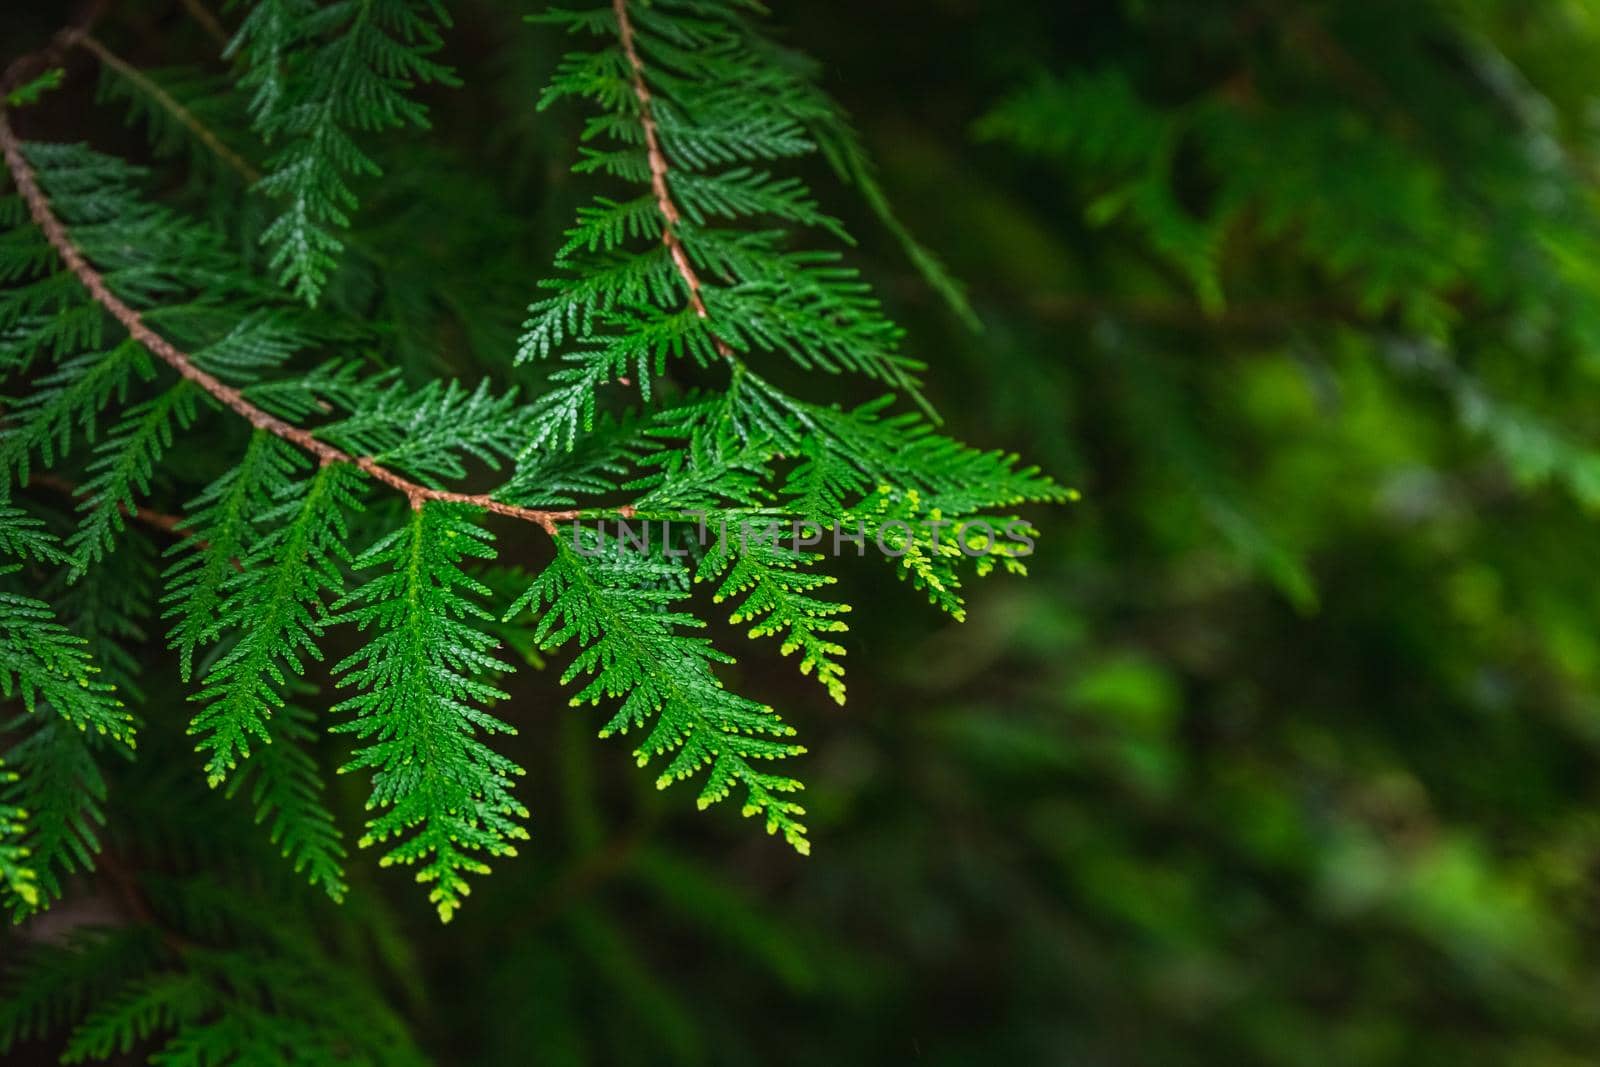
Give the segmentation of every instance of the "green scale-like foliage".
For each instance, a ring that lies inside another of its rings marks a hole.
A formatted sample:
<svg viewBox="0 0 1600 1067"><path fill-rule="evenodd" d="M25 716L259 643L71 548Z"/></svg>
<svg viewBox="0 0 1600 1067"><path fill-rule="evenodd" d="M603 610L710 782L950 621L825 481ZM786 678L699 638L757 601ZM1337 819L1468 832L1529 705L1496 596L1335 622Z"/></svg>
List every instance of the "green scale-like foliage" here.
<svg viewBox="0 0 1600 1067"><path fill-rule="evenodd" d="M1011 455L974 450L940 434L917 389L918 362L901 351L901 332L839 252L798 245L793 234L849 240L785 164L817 151L866 196L931 282L964 311L957 288L895 222L847 121L812 82L813 64L769 42L745 6L719 2L636 4L545 16L594 46L562 60L542 104L574 97L595 106L576 171L614 187L581 210L527 324L516 360L551 359L553 374L518 368L519 388L413 376L425 338L397 340L355 314L339 253L356 221L356 179L378 176L366 143L426 119L410 89L454 77L431 59L449 22L441 5L400 0L258 0L233 39L234 85L173 73L124 85L167 159L226 153L191 177L225 205L252 196L270 252L264 279L248 253L259 231L230 232L146 197L146 173L79 146L24 145L48 210L125 311L91 295L15 196L0 200L0 363L13 396L0 435L0 549L52 579L43 598L0 589L0 690L23 705L0 793L0 882L18 915L62 895L65 875L93 868L109 799L100 750L130 748L135 719L118 699L142 700L147 677L133 651L158 615L193 709L189 727L204 780L244 800L294 871L336 901L355 883L324 767L365 779L368 817L359 844L414 870L442 919L457 913L474 877L529 837L517 765L499 745L533 709L509 702L501 680L537 649L566 652L573 704L609 703L601 736L628 734L660 787L693 779L701 808L732 796L798 851L808 851L794 728L768 704L725 687L730 656L705 638L697 586L754 639L770 639L842 703L849 609L815 546L836 522L883 547L898 571L959 618L963 578L1020 565L1013 544L967 551L926 524L1015 523L1014 508L1070 494ZM84 1025L73 1054L99 1056L166 1027L188 1032L215 1004L212 978L186 972L141 978ZM605 518L724 532L694 547L619 545L588 523ZM253 156L199 123L246 111L273 151L250 194L237 181ZM895 393L853 408L829 400L836 376L849 374ZM518 526L516 565L492 567L491 521ZM119 324L130 312L186 355L149 349ZM802 399L762 375L782 373L823 398ZM691 391L674 378L689 369L725 384ZM46 492L77 497L71 515L43 507ZM800 524L812 539L745 534ZM158 569L151 540L169 543Z"/></svg>
<svg viewBox="0 0 1600 1067"><path fill-rule="evenodd" d="M27 712L37 714L43 704L70 725L124 742L132 742L132 718L115 695L114 687L95 677L99 672L84 639L69 632L57 619L53 608L45 601L21 593L0 592L0 696L19 697ZM13 507L0 507L0 552L10 559L60 563L69 559L41 527L41 523ZM22 570L22 561L0 565L0 577Z"/></svg>
<svg viewBox="0 0 1600 1067"><path fill-rule="evenodd" d="M571 338L577 347L555 379L565 385L551 399L559 415L590 422L594 384L633 373L645 397L671 357L688 356L703 364L718 361L718 342L741 354L762 350L780 353L806 369L851 370L915 393L917 363L897 350L900 335L856 273L834 252L789 250L777 226L792 224L846 236L796 178L776 176L761 166L816 150L807 123L819 107L819 95L807 81L779 63L735 4L695 3L630 8L635 47L646 65L636 73L623 49L615 15L609 8L550 14L549 19L607 42L597 50L566 57L540 106L571 96L595 100L606 110L587 124L585 139L607 141L607 148L586 147L579 171L604 174L640 187L638 195L622 201L601 198L582 212L557 260L565 276L547 283L554 295L533 304L519 355L545 358ZM681 217L669 224L651 187L645 121L651 122L667 164L666 190ZM687 260L703 277L704 316L688 304L678 252L658 239L669 230ZM725 223L758 219L760 228L739 231ZM642 79L650 101L642 104L636 79Z"/></svg>
<svg viewBox="0 0 1600 1067"><path fill-rule="evenodd" d="M555 561L512 609L528 606L544 609L535 637L548 650L575 643L580 649L563 680L594 676L572 700L574 704L598 702L602 696L624 699L601 733L606 736L652 725L634 753L641 767L662 756L672 755L656 780L660 788L710 768L698 802L702 808L727 797L736 786L745 788L745 814L764 816L769 832L780 832L801 852L809 851L800 805L781 796L801 788L795 779L757 769L751 761L782 759L805 751L788 740L796 732L767 707L727 691L713 673L711 665L732 661L706 640L683 632L705 625L691 615L668 609L684 597L689 572L678 562L598 543L598 537L584 532L580 547L560 541Z"/></svg>
<svg viewBox="0 0 1600 1067"><path fill-rule="evenodd" d="M1506 366L1508 354L1528 366L1542 361L1544 344L1591 351L1600 332L1592 265L1600 255L1600 227L1587 207L1592 181L1587 164L1565 145L1555 105L1475 32L1451 29L1463 66L1506 112L1506 127L1475 122L1471 110L1439 112L1430 93L1409 101L1371 85L1348 99L1327 99L1293 77L1256 88L1225 81L1175 102L1156 102L1165 92L1123 65L1040 76L992 109L976 126L979 137L1059 162L1091 226L1122 226L1138 245L1188 278L1201 306L1197 322L1228 326L1230 295L1269 311L1259 324L1270 334L1298 316L1396 333L1392 363L1437 387L1452 400L1462 424L1494 450L1523 485L1556 482L1587 506L1595 506L1600 455L1577 432L1503 395L1526 369ZM1309 584L1211 468L1204 434L1188 431L1170 384L1142 373L1132 394L1145 404L1216 530L1302 604L1310 603ZM1464 292L1522 326L1507 351L1483 354L1455 350L1462 325L1478 307L1463 306ZM1318 299L1305 307L1276 307L1268 295L1304 271L1317 277ZM1385 72L1397 81L1419 76L1431 88L1449 84L1458 71L1434 55L1420 68ZM1421 31L1409 20L1394 29L1399 40Z"/></svg>
<svg viewBox="0 0 1600 1067"><path fill-rule="evenodd" d="M370 820L363 845L399 840L383 858L383 863L424 863L417 880L434 884L429 893L444 920L454 913L468 889L463 874L489 870L475 855L514 856L513 842L529 836L520 823L529 813L512 795L512 780L524 770L496 752L478 736L513 731L482 707L505 696L481 676L510 669L491 654L497 643L480 625L493 617L474 599L489 595L489 589L461 569L462 562L494 558L487 533L474 523L475 511L458 504L431 504L413 511L409 523L363 553L355 562L356 570L379 572L348 596L340 619L372 631L369 645L338 665L343 685L359 690L333 710L356 715L336 728L364 742L346 768L374 770L372 806L389 809Z"/></svg>
<svg viewBox="0 0 1600 1067"><path fill-rule="evenodd" d="M8 752L10 767L0 766L0 896L17 916L27 914L62 895L61 876L91 866L106 788L91 750L104 742L130 752L134 742L135 721L101 671L89 640L71 633L59 620L52 605L35 597L0 588L0 694L20 697L26 713L5 725L22 736ZM0 558L17 561L0 565L0 579L17 576L28 564L64 564L68 559L40 522L15 507L0 505ZM115 618L107 610L102 625Z"/></svg>
<svg viewBox="0 0 1600 1067"><path fill-rule="evenodd" d="M716 602L738 597L740 603L728 620L733 624L752 623L750 637L781 636L783 654L801 652L801 673L815 673L835 701L844 704L843 666L837 660L845 654L845 648L828 634L841 634L849 628L840 616L849 612L849 605L819 599L811 594L838 581L830 575L814 573L821 556L799 552L759 539L746 539L736 547L730 539L719 539L702 558L695 581L717 581Z"/></svg>
<svg viewBox="0 0 1600 1067"><path fill-rule="evenodd" d="M19 901L24 908L37 907L40 897L37 874L28 861L30 850L23 842L28 832L28 809L12 803L0 801L0 888L7 897ZM9 786L20 780L20 775L7 769L0 763L0 786Z"/></svg>
<svg viewBox="0 0 1600 1067"><path fill-rule="evenodd" d="M149 878L138 890L149 893L148 914L115 928L79 927L63 939L26 946L12 959L0 1008L0 1054L56 1029L67 1032L60 1060L66 1064L124 1058L135 1052L147 1053L152 1064L416 1064L427 1062L409 1037L403 1020L354 965L349 953L331 950L316 928L329 917L288 884L273 884L270 897L244 883L219 884L211 877Z"/></svg>
<svg viewBox="0 0 1600 1067"><path fill-rule="evenodd" d="M453 82L451 71L427 58L441 46L440 29L449 22L444 7L435 0L345 0L321 5L311 0L261 0L254 4L228 49L246 64L239 88L251 91L250 109L258 134L276 149L258 189L283 204L282 211L262 237L272 250L271 265L295 293L314 305L323 291L345 245L341 237L358 202L352 180L379 177L382 169L358 143L355 135L427 124L426 110L406 93L416 82Z"/></svg>

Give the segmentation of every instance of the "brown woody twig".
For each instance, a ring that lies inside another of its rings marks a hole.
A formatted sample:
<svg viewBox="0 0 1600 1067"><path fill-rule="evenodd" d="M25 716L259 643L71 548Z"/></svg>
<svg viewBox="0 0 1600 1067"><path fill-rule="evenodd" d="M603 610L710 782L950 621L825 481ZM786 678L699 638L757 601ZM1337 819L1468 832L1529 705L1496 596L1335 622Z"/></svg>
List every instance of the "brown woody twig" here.
<svg viewBox="0 0 1600 1067"><path fill-rule="evenodd" d="M133 338L186 379L257 428L272 433L311 454L323 464L349 463L378 481L404 494L415 510L432 501L462 503L496 514L535 523L554 537L557 522L579 519L585 512L580 509L553 510L528 508L502 502L487 494L473 494L436 489L411 480L383 466L370 457L356 457L314 436L310 431L279 418L250 402L243 393L196 365L190 356L148 327L139 313L111 292L101 275L81 254L54 213L10 125L7 111L0 105L0 151L33 220L65 264L95 300L125 328ZM631 505L616 509L625 518L633 514Z"/></svg>
<svg viewBox="0 0 1600 1067"><path fill-rule="evenodd" d="M119 509L126 517L175 536L187 536L192 532L188 525L188 520L182 516L137 506L131 507L119 505ZM78 497L83 489L75 483L47 472L31 474L27 484L54 490L70 497Z"/></svg>
<svg viewBox="0 0 1600 1067"><path fill-rule="evenodd" d="M659 211L664 220L662 238L678 273L688 289L690 306L701 319L709 319L709 313L701 294L702 284L676 231L682 216L671 195L667 182L668 164L660 144L657 127L652 112L652 98L644 77L644 65L634 43L634 33L627 7L627 0L613 0L620 45L630 65L634 92L639 102L639 116L644 138L652 186ZM713 334L712 339L718 354L729 361L736 358L731 346Z"/></svg>

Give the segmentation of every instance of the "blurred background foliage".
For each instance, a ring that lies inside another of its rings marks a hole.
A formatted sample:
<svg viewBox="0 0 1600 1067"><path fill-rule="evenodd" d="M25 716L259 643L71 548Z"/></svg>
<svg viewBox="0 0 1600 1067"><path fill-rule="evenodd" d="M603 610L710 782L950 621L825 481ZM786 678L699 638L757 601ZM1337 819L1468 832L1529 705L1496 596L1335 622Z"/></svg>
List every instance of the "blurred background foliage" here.
<svg viewBox="0 0 1600 1067"><path fill-rule="evenodd" d="M159 911L223 889L259 904L260 946L323 978L354 967L387 993L425 1053L444 1063L836 1063L1567 1067L1594 1062L1600 1036L1600 584L1593 548L1600 524L1600 201L1600 6L1584 0L1123 0L1119 2L819 1L776 12L855 117L899 218L964 282L980 331L931 290L868 203L819 174L814 186L862 239L857 255L929 364L929 393L958 437L1023 453L1084 491L1081 505L1033 517L1044 533L1027 581L1001 577L975 587L967 624L949 627L879 568L857 567L851 705L839 711L757 649L737 666L746 686L788 707L806 736L815 855L803 861L732 820L684 813L658 797L544 672L517 677L515 757L528 766L535 839L443 930L403 876L356 862L354 898L340 910L304 895L272 865L193 849L162 810L217 824L249 813L207 792L181 752L113 770L108 836ZM400 365L506 378L519 312L586 189L568 174L579 115L534 113L530 103L563 43L519 21L519 5L459 4L448 55L467 85L430 93L432 148L396 142L331 300L363 311ZM105 38L201 111L221 66L179 70L205 36L180 4L128 5ZM145 152L115 100L92 117L70 88L41 107L37 132ZM134 920L105 870L68 907L8 937L47 943L77 922ZM200 155L180 197L251 226L242 185ZM187 716L174 688L145 694L144 717ZM61 21L40 10L19 18L18 37ZM109 74L101 96L139 98Z"/></svg>

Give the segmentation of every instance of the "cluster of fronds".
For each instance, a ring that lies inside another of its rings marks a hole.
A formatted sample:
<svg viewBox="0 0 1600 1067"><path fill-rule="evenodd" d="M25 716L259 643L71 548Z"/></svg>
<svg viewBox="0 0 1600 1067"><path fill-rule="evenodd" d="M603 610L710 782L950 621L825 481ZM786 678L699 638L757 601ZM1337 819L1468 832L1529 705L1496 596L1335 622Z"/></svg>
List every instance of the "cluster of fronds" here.
<svg viewBox="0 0 1600 1067"><path fill-rule="evenodd" d="M928 413L891 413L894 396L853 408L830 402L824 375L854 373L925 407L898 329L841 254L797 245L792 229L846 238L799 180L769 169L820 148L893 224L849 129L795 56L769 43L740 4L715 0L608 6L548 15L589 47L562 60L544 103L575 96L595 104L578 169L622 189L583 209L525 326L518 358L555 361L531 395L444 380L405 380L342 348L385 344L337 312L309 310L335 278L358 177L378 171L360 136L425 121L409 87L453 78L430 58L449 19L436 3L258 0L233 39L237 85L194 92L248 94L254 126L273 148L255 191L277 215L261 235L272 261L261 277L234 235L149 199L141 171L80 146L24 144L1 128L14 190L0 205L0 364L14 391L0 433L0 541L14 578L61 573L52 602L19 591L2 593L3 693L21 698L0 818L0 881L19 916L60 897L65 875L94 865L106 792L96 761L133 745L140 678L125 645L161 625L190 689L198 770L212 786L244 789L291 865L336 900L349 890L343 832L320 799L325 780L310 743L322 729L353 740L342 770L370 777L369 820L358 844L383 848L382 862L415 865L443 919L460 907L473 876L528 836L516 765L493 745L527 711L504 704L503 622L532 611L532 642L572 652L573 703L616 702L601 736L637 732L637 762L656 765L658 786L699 777L701 807L732 795L801 852L808 850L798 780L772 766L804 750L772 707L727 690L716 669L733 658L694 632L704 625L688 597L702 581L754 638L772 637L842 703L848 604L820 595L831 582L811 546L836 527L878 546L936 604L960 618L962 575L1021 566L1017 543L961 533L964 527L1028 530L1013 512L1023 502L1065 500L1067 492L1011 455L973 450L935 432ZM95 1055L162 1022L204 1014L215 991L191 974L141 978L110 1003L120 1022L83 1031L75 1046ZM540 538L551 561L505 602L506 572L486 583L500 522ZM154 518L173 539L158 588L129 525ZM664 530L653 542L601 544L589 520L611 517ZM214 153L221 142L189 111L152 124L159 137L194 135ZM665 525L724 532L716 541L674 545ZM939 287L960 298L931 257L912 243L911 254ZM742 536L749 525L817 532L813 539ZM339 633L365 642L338 663L321 662ZM148 117L175 100L142 74ZM773 382L786 373L819 396L805 400ZM151 499L180 503L176 517L150 512ZM687 390L686 371L724 382ZM75 516L47 506L75 496ZM175 462L201 440L205 458ZM464 491L488 470L489 492ZM324 681L344 696L319 700Z"/></svg>
<svg viewBox="0 0 1600 1067"><path fill-rule="evenodd" d="M402 962L384 949L397 936L379 909L338 908L283 864L274 864L268 843L252 834L246 809L203 804L205 788L181 764L181 738L151 738L155 748L129 769L133 795L118 798L122 815L103 856L105 894L125 917L118 925L76 924L48 938L17 938L8 945L7 973L0 980L0 1056L27 1058L43 1037L58 1039L62 1062L121 1061L137 1051L154 1063L319 1064L412 1064L424 1062L386 980L408 981ZM342 937L328 938L326 930L342 920ZM291 737L300 717L289 716L285 732ZM178 850L167 840L174 834L183 841Z"/></svg>
<svg viewBox="0 0 1600 1067"><path fill-rule="evenodd" d="M341 0L323 5L311 0L259 0L250 10L227 49L243 63L238 88L251 93L249 108L258 134L275 148L258 190L283 204L282 212L264 233L280 280L313 304L322 292L344 246L341 236L359 202L351 182L380 176L382 170L356 139L356 134L427 125L426 110L408 92L416 83L455 83L453 73L430 58L442 45L440 31L450 20L439 0Z"/></svg>

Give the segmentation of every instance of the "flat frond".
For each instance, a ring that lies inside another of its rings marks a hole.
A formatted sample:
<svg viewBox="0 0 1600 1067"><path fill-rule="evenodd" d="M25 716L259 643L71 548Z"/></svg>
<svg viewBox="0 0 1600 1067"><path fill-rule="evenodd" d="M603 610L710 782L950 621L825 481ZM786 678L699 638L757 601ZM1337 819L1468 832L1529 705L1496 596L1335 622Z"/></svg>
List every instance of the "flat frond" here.
<svg viewBox="0 0 1600 1067"><path fill-rule="evenodd" d="M659 788L706 771L698 802L702 809L744 787L744 814L763 816L769 833L780 833L801 853L809 851L801 805L787 796L801 788L797 780L757 768L757 763L797 756L805 749L789 740L795 733L771 708L727 691L711 668L728 659L705 639L683 632L703 624L672 606L684 597L689 577L681 562L596 543L594 531L578 528L563 535L555 558L513 608L512 614L526 607L543 610L535 637L547 651L575 643L578 652L562 680L589 679L572 699L574 705L617 699L621 703L600 736L649 727L634 754L641 767L665 757L657 782Z"/></svg>
<svg viewBox="0 0 1600 1067"><path fill-rule="evenodd" d="M358 691L334 709L355 717L334 729L354 735L361 744L342 771L372 771L371 807L381 812L369 820L362 846L392 843L381 862L422 865L417 875L443 920L451 918L470 889L465 876L488 871L482 857L515 856L514 842L528 837L522 823L528 812L512 795L512 782L523 770L490 748L481 736L512 731L483 707L505 696L481 677L511 669L492 655L497 642L481 625L492 618L475 600L489 591L460 568L464 560L493 558L487 533L475 523L476 508L432 502L413 511L407 524L362 553L355 562L357 569L378 572L344 599L339 620L371 632L368 644L335 667L344 685Z"/></svg>

